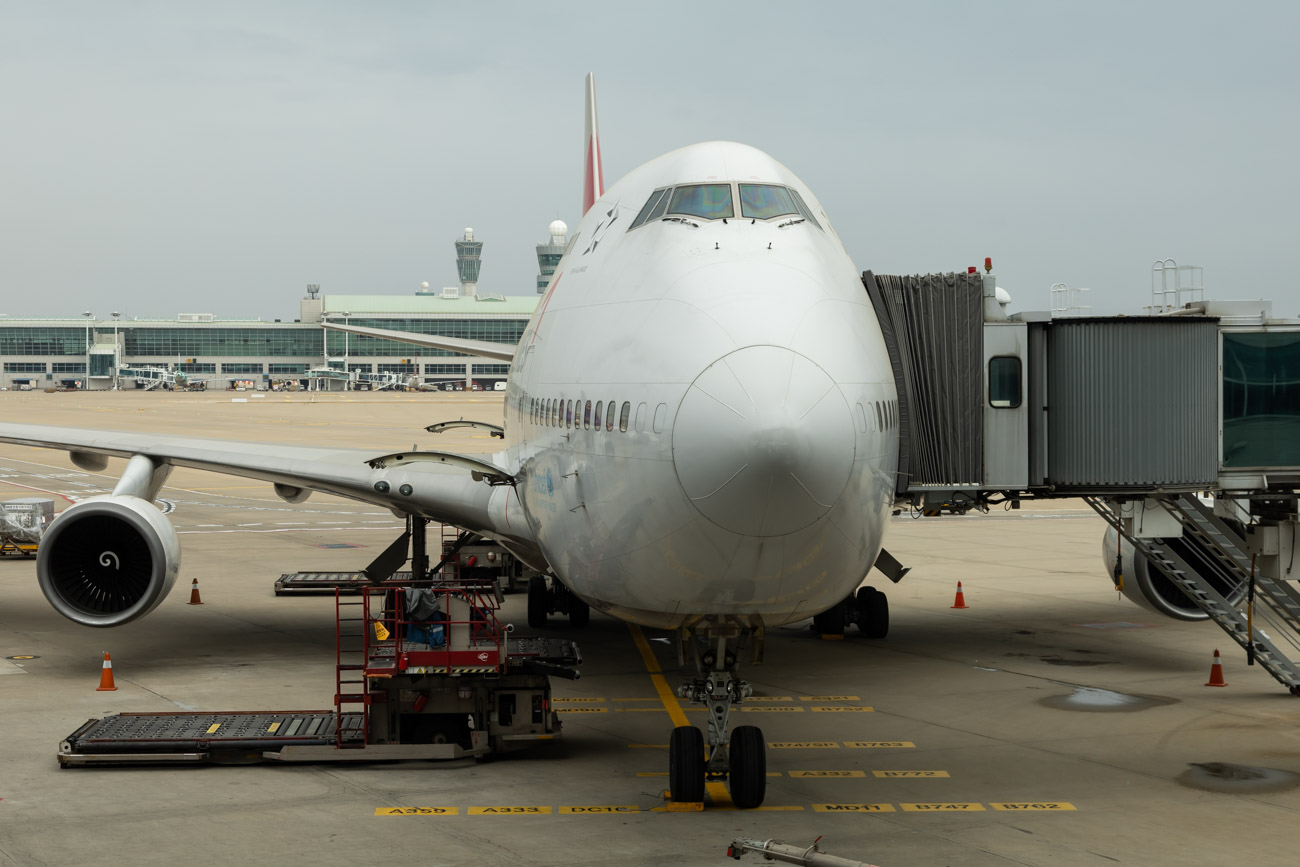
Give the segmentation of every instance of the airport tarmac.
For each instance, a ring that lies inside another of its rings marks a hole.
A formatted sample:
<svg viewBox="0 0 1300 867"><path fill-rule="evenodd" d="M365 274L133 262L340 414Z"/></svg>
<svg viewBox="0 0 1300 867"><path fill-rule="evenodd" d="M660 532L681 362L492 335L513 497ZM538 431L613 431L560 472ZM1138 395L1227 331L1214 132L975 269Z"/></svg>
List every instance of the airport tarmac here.
<svg viewBox="0 0 1300 867"><path fill-rule="evenodd" d="M699 813L663 813L670 716L651 679L652 662L676 685L677 660L663 635L596 614L577 638L586 660L581 681L554 683L565 726L564 739L498 760L445 764L58 769L57 742L89 718L130 711L329 708L334 690L334 609L330 597L274 597L271 585L282 572L360 569L401 531L401 522L381 509L317 495L297 507L276 499L265 483L178 469L161 495L184 545L181 575L173 592L153 614L117 630L84 629L56 615L37 589L33 559L0 557L0 865L181 863L620 864L721 864L734 837L781 840L888 867L932 865L1293 864L1300 792L1286 774L1259 784L1211 777L1188 786L1191 763L1223 763L1300 772L1300 704L1212 626L1168 621L1116 597L1101 567L1102 521L1073 500L967 517L895 518L885 544L913 571L889 592L893 623L887 640L821 641L802 626L772 630L764 664L743 669L758 696L733 719L762 726L768 743L768 796L761 811L737 811L721 796ZM13 421L373 448L376 456L420 445L486 453L498 442L466 430L432 438L425 425L460 417L500 422L502 397L495 394L8 393L0 394L0 417ZM0 445L0 499L48 494L65 505L111 488L122 461L101 474L80 472L60 453ZM1205 688L1214 648L1223 650L1227 689ZM105 650L112 652L117 692L96 692ZM524 596L511 595L502 617L526 629ZM969 608L951 609L958 579ZM197 576L204 605L186 605Z"/></svg>

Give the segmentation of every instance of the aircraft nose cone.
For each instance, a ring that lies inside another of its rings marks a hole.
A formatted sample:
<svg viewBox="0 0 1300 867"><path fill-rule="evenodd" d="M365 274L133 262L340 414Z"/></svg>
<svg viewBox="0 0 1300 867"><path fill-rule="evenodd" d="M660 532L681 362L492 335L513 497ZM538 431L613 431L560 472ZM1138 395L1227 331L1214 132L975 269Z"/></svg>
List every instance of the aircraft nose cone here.
<svg viewBox="0 0 1300 867"><path fill-rule="evenodd" d="M854 462L855 436L850 410L832 378L810 359L779 346L750 346L724 356L707 368L688 388L673 426L673 459L681 486L700 513L719 526L745 536L780 536L807 527L829 511L846 487Z"/></svg>

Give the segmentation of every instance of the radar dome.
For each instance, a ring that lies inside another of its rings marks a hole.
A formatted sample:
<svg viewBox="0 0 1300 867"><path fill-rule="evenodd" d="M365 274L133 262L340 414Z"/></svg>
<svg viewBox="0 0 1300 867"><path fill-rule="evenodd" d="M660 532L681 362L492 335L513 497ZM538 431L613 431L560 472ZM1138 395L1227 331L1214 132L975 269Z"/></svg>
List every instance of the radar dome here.
<svg viewBox="0 0 1300 867"><path fill-rule="evenodd" d="M427 290L429 287L429 282L425 281L421 283L421 288Z"/></svg>
<svg viewBox="0 0 1300 867"><path fill-rule="evenodd" d="M549 232L553 235L562 235L567 234L567 224L562 221L557 219L549 225Z"/></svg>

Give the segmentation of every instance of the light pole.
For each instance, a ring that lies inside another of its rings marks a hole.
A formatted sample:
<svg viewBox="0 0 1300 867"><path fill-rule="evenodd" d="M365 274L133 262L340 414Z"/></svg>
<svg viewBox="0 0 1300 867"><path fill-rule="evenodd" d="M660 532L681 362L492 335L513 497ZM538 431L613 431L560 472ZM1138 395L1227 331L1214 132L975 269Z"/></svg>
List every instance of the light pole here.
<svg viewBox="0 0 1300 867"><path fill-rule="evenodd" d="M350 369L350 344L349 340L350 336L349 332L345 331L345 374L347 375L346 388L349 390L353 390L352 373ZM346 327L349 323L350 312L345 311L340 314L344 317Z"/></svg>
<svg viewBox="0 0 1300 867"><path fill-rule="evenodd" d="M88 388L89 382L91 345L90 340L90 323L94 316L93 312L87 311L82 314L86 319L85 332L85 366L82 379L83 387Z"/></svg>
<svg viewBox="0 0 1300 867"><path fill-rule="evenodd" d="M117 311L113 311L111 315L113 319L114 331L113 384L113 390L119 390L119 385L118 370L120 366L120 360L118 328L118 323L121 313Z"/></svg>

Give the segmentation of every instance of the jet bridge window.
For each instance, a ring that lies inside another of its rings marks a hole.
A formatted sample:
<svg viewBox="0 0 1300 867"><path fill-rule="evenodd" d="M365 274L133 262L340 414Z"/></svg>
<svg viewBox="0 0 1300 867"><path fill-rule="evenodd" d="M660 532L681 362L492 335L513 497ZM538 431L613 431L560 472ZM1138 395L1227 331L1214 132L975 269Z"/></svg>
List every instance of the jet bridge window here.
<svg viewBox="0 0 1300 867"><path fill-rule="evenodd" d="M787 215L799 214L790 190L782 186L765 184L739 184L739 191L742 217L764 219Z"/></svg>
<svg viewBox="0 0 1300 867"><path fill-rule="evenodd" d="M1013 356L998 356L990 359L988 372L989 404L995 408L1014 408L1021 406L1021 360Z"/></svg>
<svg viewBox="0 0 1300 867"><path fill-rule="evenodd" d="M668 210L672 214L679 214L698 217L704 219L720 219L734 216L730 184L703 184L677 187L672 193Z"/></svg>

